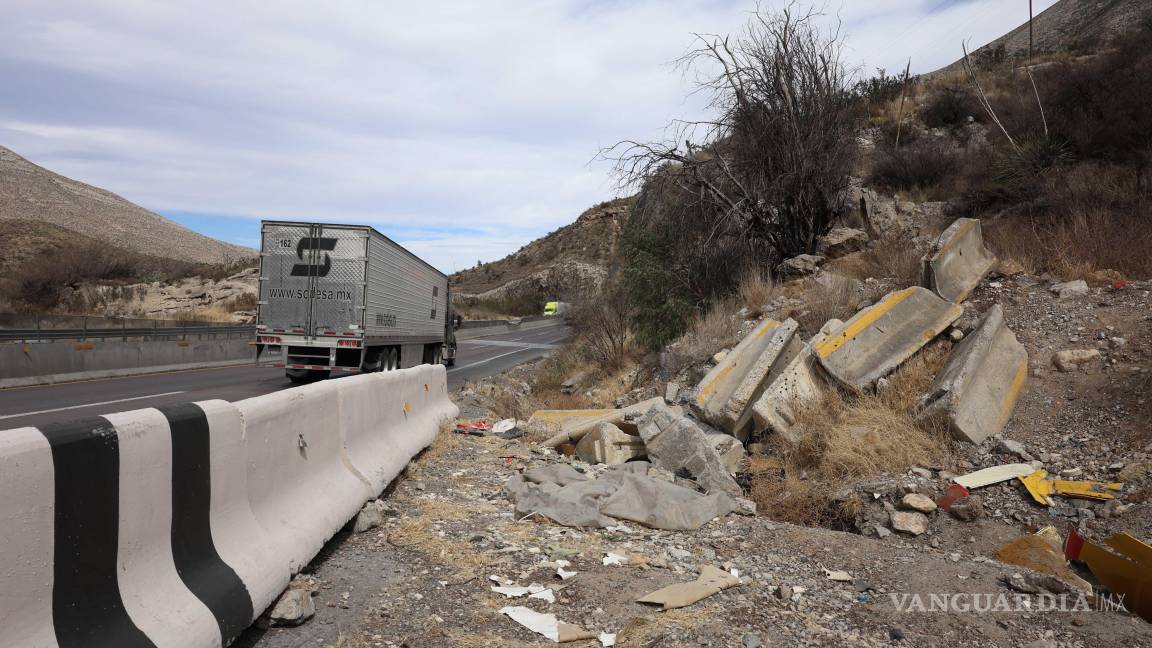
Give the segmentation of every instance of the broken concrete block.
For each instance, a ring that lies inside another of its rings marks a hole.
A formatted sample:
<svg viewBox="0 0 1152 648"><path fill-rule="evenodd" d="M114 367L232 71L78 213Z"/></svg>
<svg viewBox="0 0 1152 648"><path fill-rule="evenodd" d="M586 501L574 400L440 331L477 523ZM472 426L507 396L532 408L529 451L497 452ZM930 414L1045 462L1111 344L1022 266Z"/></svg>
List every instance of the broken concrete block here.
<svg viewBox="0 0 1152 648"><path fill-rule="evenodd" d="M304 589L290 588L283 593L273 606L269 616L272 623L278 626L299 626L315 614L315 605L312 599L311 591Z"/></svg>
<svg viewBox="0 0 1152 648"><path fill-rule="evenodd" d="M936 240L931 250L922 258L923 274L923 285L931 289L942 298L955 303L962 302L979 283L997 264L997 259L986 247L983 240L981 224L978 219L961 218L953 222Z"/></svg>
<svg viewBox="0 0 1152 648"><path fill-rule="evenodd" d="M828 374L850 389L862 391L873 387L878 379L889 374L958 318L964 310L960 306L944 300L924 287L913 287L887 294L879 303L864 309L814 347L819 362Z"/></svg>
<svg viewBox="0 0 1152 648"><path fill-rule="evenodd" d="M576 445L576 454L583 460L592 464L603 464L612 465L621 464L638 457L644 456L646 452L643 441L637 436L627 434L615 425L608 422L601 422L590 432L584 435Z"/></svg>
<svg viewBox="0 0 1152 648"><path fill-rule="evenodd" d="M670 382L666 384L665 395L665 401L669 404L674 404L678 400L680 392L680 385L675 382Z"/></svg>
<svg viewBox="0 0 1152 648"><path fill-rule="evenodd" d="M547 447L554 447L567 443L576 443L583 435L592 430L601 422L610 422L629 432L635 432L635 420L656 404L663 405L663 398L655 397L628 407L620 409L539 410L534 412L527 424L528 429L548 431L556 430L556 434L542 444Z"/></svg>
<svg viewBox="0 0 1152 648"><path fill-rule="evenodd" d="M800 343L794 336L799 324L789 318L782 323L767 319L762 322L704 377L697 388L693 404L700 418L743 440L747 438L747 428L751 418L751 405L763 390L799 351Z"/></svg>
<svg viewBox="0 0 1152 648"><path fill-rule="evenodd" d="M675 414L662 405L651 408L638 423L639 432L646 446L649 461L674 473L684 470L689 474L709 493L723 492L736 496L742 495L742 490L729 473L703 431L691 420Z"/></svg>
<svg viewBox="0 0 1152 648"><path fill-rule="evenodd" d="M1059 351L1053 357L1053 364L1062 372L1072 372L1077 370L1082 366L1100 357L1100 352L1096 349L1075 349Z"/></svg>
<svg viewBox="0 0 1152 648"><path fill-rule="evenodd" d="M719 456L722 463L731 475L740 471L747 454L742 443L736 438L726 434L706 434L707 440Z"/></svg>
<svg viewBox="0 0 1152 648"><path fill-rule="evenodd" d="M997 304L990 309L974 332L955 346L944 367L934 380L927 395L922 399L918 417L944 416L955 438L976 444L1002 432L1013 411L1028 373L1028 358L1026 350L1005 323L1002 308Z"/></svg>
<svg viewBox="0 0 1152 648"><path fill-rule="evenodd" d="M381 504L378 500L374 500L367 503L357 515L355 519L353 532L358 533L362 533L378 526L382 523L383 519Z"/></svg>
<svg viewBox="0 0 1152 648"><path fill-rule="evenodd" d="M818 238L818 251L828 259L836 259L851 253L865 249L869 238L868 234L862 230L842 227L833 228L825 235Z"/></svg>
<svg viewBox="0 0 1152 648"><path fill-rule="evenodd" d="M813 274L825 260L824 256L805 254L802 254L785 260L776 267L777 274L782 277L799 277Z"/></svg>
<svg viewBox="0 0 1152 648"><path fill-rule="evenodd" d="M1067 299L1072 297L1088 295L1091 291L1085 280L1081 279L1067 282L1054 284L1051 288L1052 292L1058 295L1059 299Z"/></svg>
<svg viewBox="0 0 1152 648"><path fill-rule="evenodd" d="M819 386L823 380L816 366L817 362L813 346L825 339L828 333L844 325L842 321L834 319L828 321L817 335L793 358L769 385L752 407L753 431L770 430L793 442L799 441L793 429L796 418L794 407L815 400L819 395Z"/></svg>

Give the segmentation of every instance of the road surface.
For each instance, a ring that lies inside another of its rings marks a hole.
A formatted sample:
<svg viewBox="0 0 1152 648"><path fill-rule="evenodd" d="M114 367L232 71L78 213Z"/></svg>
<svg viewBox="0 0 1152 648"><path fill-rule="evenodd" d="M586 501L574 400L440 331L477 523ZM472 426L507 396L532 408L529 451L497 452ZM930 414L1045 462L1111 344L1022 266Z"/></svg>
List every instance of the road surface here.
<svg viewBox="0 0 1152 648"><path fill-rule="evenodd" d="M220 368L171 372L139 376L0 390L0 430L39 425L172 403L216 399L235 401L292 387L281 369L246 366L233 366ZM497 373L524 362L546 355L569 336L568 327L550 327L528 331L505 333L459 342L456 366L449 369L448 388L453 391L468 381Z"/></svg>

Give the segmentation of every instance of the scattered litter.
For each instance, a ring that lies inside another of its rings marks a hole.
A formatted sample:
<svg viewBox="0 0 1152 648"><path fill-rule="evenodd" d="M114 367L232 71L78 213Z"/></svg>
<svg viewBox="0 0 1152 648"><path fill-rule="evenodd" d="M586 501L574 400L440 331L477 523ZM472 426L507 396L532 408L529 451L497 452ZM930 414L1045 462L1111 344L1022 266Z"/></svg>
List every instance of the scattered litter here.
<svg viewBox="0 0 1152 648"><path fill-rule="evenodd" d="M575 576L579 572L573 571L568 571L563 568L568 567L572 564L567 560L556 560L555 563L557 566L557 574L562 580L566 580Z"/></svg>
<svg viewBox="0 0 1152 648"><path fill-rule="evenodd" d="M1073 528L1065 545L1065 558L1085 563L1100 584L1122 600L1125 609L1137 614L1147 621L1152 622L1152 547L1127 533L1119 533L1106 538L1103 547L1081 536Z"/></svg>
<svg viewBox="0 0 1152 648"><path fill-rule="evenodd" d="M505 614L524 627L545 637L557 643L562 643L587 639L597 638L596 634L574 625L559 621L555 615L539 613L523 606L509 606L501 609L500 613Z"/></svg>
<svg viewBox="0 0 1152 648"><path fill-rule="evenodd" d="M491 431L491 426L484 420L466 421L457 423L454 431L459 434L482 437Z"/></svg>
<svg viewBox="0 0 1152 648"><path fill-rule="evenodd" d="M969 490L962 485L957 483L953 483L945 489L944 494L935 501L938 507L942 509L947 510L951 508L952 504L959 500L969 496Z"/></svg>
<svg viewBox="0 0 1152 648"><path fill-rule="evenodd" d="M954 478L955 483L970 489L981 487L1026 476L1032 473L1035 469L1031 464L1021 463L998 465Z"/></svg>
<svg viewBox="0 0 1152 648"><path fill-rule="evenodd" d="M601 633L598 638L599 641L604 648L608 648L616 645L616 633Z"/></svg>
<svg viewBox="0 0 1152 648"><path fill-rule="evenodd" d="M729 573L710 565L703 565L700 570L700 575L694 582L674 584L652 592L638 599L637 602L660 605L662 611L684 607L694 603L740 583L738 578Z"/></svg>
<svg viewBox="0 0 1152 648"><path fill-rule="evenodd" d="M843 570L831 570L821 567L825 572L827 580L842 582L851 582L852 578L848 572Z"/></svg>
<svg viewBox="0 0 1152 648"><path fill-rule="evenodd" d="M1055 494L1067 497L1097 500L1101 501L1115 499L1115 494L1123 489L1123 483L1108 483L1089 481L1047 480L1048 474L1046 470L1040 469L1020 479L1035 501L1046 506L1052 506L1051 495Z"/></svg>
<svg viewBox="0 0 1152 648"><path fill-rule="evenodd" d="M506 586L490 587L491 591L505 595L508 598L519 598L527 595L529 598L545 600L550 603L555 601L554 591L539 584L534 583L528 586Z"/></svg>
<svg viewBox="0 0 1152 648"><path fill-rule="evenodd" d="M628 557L626 556L614 553L608 552L602 560L604 566L617 565L623 565L628 563Z"/></svg>

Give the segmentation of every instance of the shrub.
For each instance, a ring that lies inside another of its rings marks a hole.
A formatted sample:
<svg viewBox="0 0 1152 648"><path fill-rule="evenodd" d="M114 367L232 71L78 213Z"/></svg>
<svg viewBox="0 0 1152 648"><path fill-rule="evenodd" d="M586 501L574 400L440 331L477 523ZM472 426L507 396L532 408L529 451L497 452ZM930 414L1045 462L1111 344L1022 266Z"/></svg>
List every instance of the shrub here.
<svg viewBox="0 0 1152 648"><path fill-rule="evenodd" d="M908 145L897 148L888 147L878 150L874 159L869 182L875 185L892 189L923 189L932 187L940 183L959 168L958 154L953 151L947 143L929 139L920 139Z"/></svg>
<svg viewBox="0 0 1152 648"><path fill-rule="evenodd" d="M582 345L598 367L610 371L622 366L627 357L632 341L630 322L632 315L632 309L625 292L618 284L612 284L604 288L601 294L585 300L578 306L572 319L574 327Z"/></svg>
<svg viewBox="0 0 1152 648"><path fill-rule="evenodd" d="M926 103L920 111L921 118L927 128L934 128L945 127L950 128L964 125L970 116L976 121L983 121L985 114L975 96L972 92L963 86L949 85L938 89L929 95Z"/></svg>

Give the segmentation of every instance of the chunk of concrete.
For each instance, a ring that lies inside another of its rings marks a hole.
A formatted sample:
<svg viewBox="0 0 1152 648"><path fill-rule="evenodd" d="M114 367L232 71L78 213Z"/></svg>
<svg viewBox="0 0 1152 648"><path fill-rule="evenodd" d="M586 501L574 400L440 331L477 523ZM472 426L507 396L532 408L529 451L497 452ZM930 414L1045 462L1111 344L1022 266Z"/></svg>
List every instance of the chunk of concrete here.
<svg viewBox="0 0 1152 648"><path fill-rule="evenodd" d="M1096 349L1074 349L1059 351L1053 355L1053 364L1062 372L1072 372L1077 370L1082 366L1100 357L1100 352Z"/></svg>
<svg viewBox="0 0 1152 648"><path fill-rule="evenodd" d="M825 261L825 257L819 255L801 254L785 260L776 267L776 273L782 277L800 277L809 275L814 273L818 270L820 265Z"/></svg>
<svg viewBox="0 0 1152 648"><path fill-rule="evenodd" d="M742 490L732 477L703 431L692 421L671 411L662 405L651 408L638 422L639 433L645 444L649 458L654 464L674 473L684 470L708 493L723 492L740 497Z"/></svg>
<svg viewBox="0 0 1152 648"><path fill-rule="evenodd" d="M1066 299L1074 297L1088 295L1091 291L1085 280L1081 279L1067 282L1054 284L1051 288L1052 292L1056 293L1060 299Z"/></svg>
<svg viewBox="0 0 1152 648"><path fill-rule="evenodd" d="M997 304L988 311L974 332L956 345L944 367L934 380L919 409L918 417L944 416L955 439L977 444L1002 432L1012 413L1028 373L1028 358L1026 350L1005 323L1002 308Z"/></svg>
<svg viewBox="0 0 1152 648"><path fill-rule="evenodd" d="M944 300L925 287L912 287L887 294L880 302L862 310L842 326L814 346L817 359L826 372L846 387L856 391L862 391L872 388L878 379L887 375L948 327L963 313L962 307Z"/></svg>
<svg viewBox="0 0 1152 648"><path fill-rule="evenodd" d="M985 247L980 219L960 218L953 222L935 241L931 250L922 259L924 285L946 300L956 303L963 301L979 283L997 264L997 258Z"/></svg>
<svg viewBox="0 0 1152 648"><path fill-rule="evenodd" d="M612 465L621 464L636 458L644 456L646 452L643 441L637 436L627 434L614 424L605 421L600 423L590 432L584 435L576 445L575 454L587 463Z"/></svg>
<svg viewBox="0 0 1152 648"><path fill-rule="evenodd" d="M693 406L700 418L743 440L747 439L747 433L752 414L751 405L799 351L800 344L795 334L799 324L789 318L782 323L768 319L762 322L704 377L697 388Z"/></svg>
<svg viewBox="0 0 1152 648"><path fill-rule="evenodd" d="M715 433L706 435L709 443L716 452L728 472L733 475L740 471L747 454L743 445L738 439L726 434Z"/></svg>
<svg viewBox="0 0 1152 648"><path fill-rule="evenodd" d="M770 430L795 443L799 438L794 428L797 413L794 408L819 398L819 387L823 380L818 369L814 346L824 340L830 332L844 326L842 321L835 319L828 321L800 352L788 363L780 374L773 380L753 406L753 430L757 432Z"/></svg>
<svg viewBox="0 0 1152 648"><path fill-rule="evenodd" d="M655 397L625 408L617 409L539 410L533 413L527 424L528 430L556 431L555 435L542 444L547 447L554 447L567 443L575 443L602 422L612 423L620 427L626 432L635 433L636 429L635 421L655 404L663 404L663 398Z"/></svg>
<svg viewBox="0 0 1152 648"><path fill-rule="evenodd" d="M278 626L297 626L302 624L315 614L315 605L312 599L312 592L305 589L290 588L284 592L274 605L269 615L272 623Z"/></svg>
<svg viewBox="0 0 1152 648"><path fill-rule="evenodd" d="M670 382L666 384L665 395L665 401L669 404L675 404L679 398L680 392L680 385L676 382Z"/></svg>

